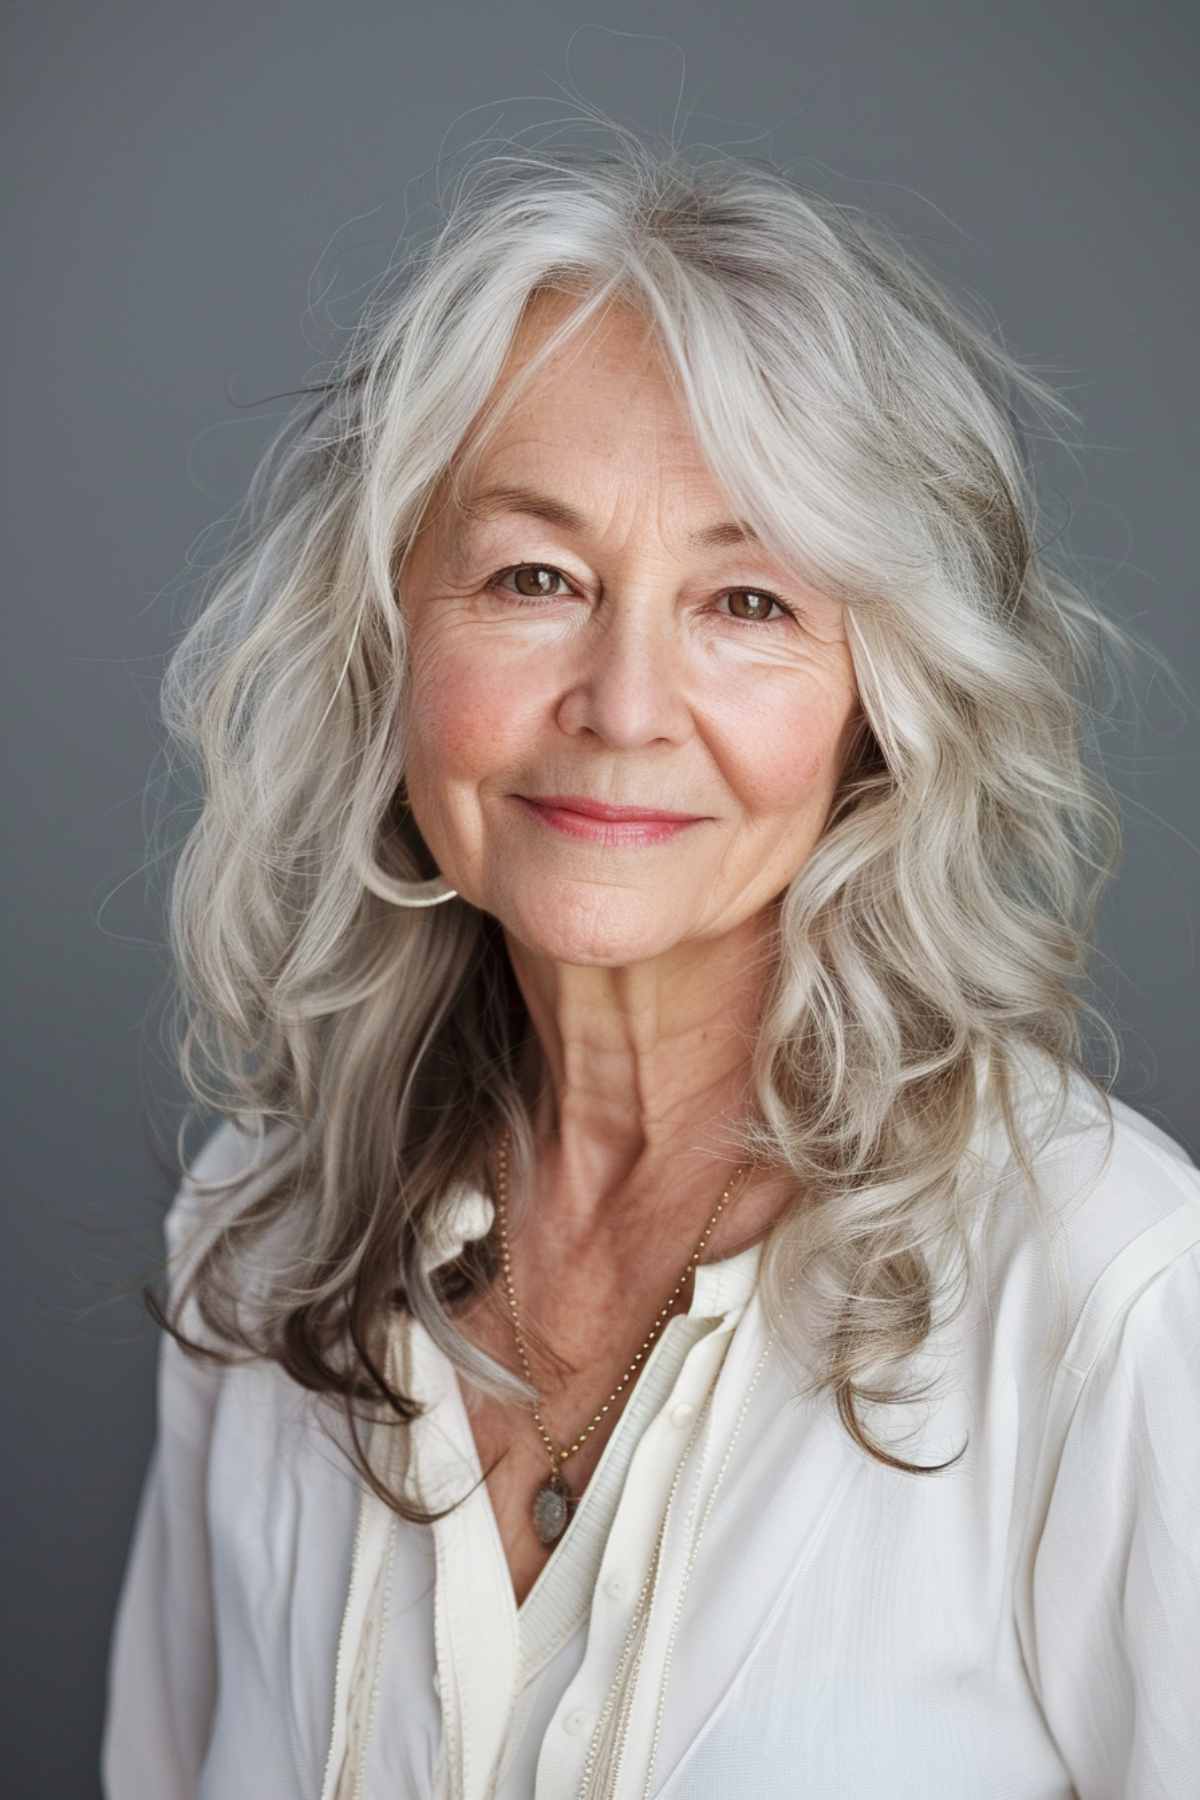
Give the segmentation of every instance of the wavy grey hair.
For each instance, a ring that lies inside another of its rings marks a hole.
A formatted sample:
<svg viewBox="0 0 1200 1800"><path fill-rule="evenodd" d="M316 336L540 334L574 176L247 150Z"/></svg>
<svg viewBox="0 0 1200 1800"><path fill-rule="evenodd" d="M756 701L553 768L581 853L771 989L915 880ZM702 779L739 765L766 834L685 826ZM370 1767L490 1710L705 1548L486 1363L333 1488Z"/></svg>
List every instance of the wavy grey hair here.
<svg viewBox="0 0 1200 1800"><path fill-rule="evenodd" d="M455 1307L497 1278L496 1248L487 1234L438 1267L429 1259L462 1183L487 1188L499 1133L510 1129L514 1227L535 1166L531 1116L543 1065L498 921L461 899L412 909L405 885L437 875L405 800L407 650L401 605L406 550L483 411L531 298L552 289L578 300L525 375L615 301L638 305L662 343L703 451L738 511L804 578L843 600L863 715L821 838L777 905L771 986L751 1053L751 1117L726 1133L731 1158L792 1173L796 1200L762 1245L761 1303L804 1389L828 1393L863 1452L895 1468L928 1474L867 1433L860 1406L917 1399L907 1360L966 1301L980 1220L1005 1191L1004 1165L1045 1225L1021 1080L1047 1099L1045 1142L1081 1076L1114 1126L1105 1083L1082 1068L1081 1017L1094 1016L1119 1060L1117 1035L1080 991L1100 891L1118 862L1121 830L1109 787L1086 767L1087 685L1109 641L1133 644L1044 553L1021 406L1050 432L1073 411L873 222L801 187L776 165L719 154L703 161L615 126L603 146L489 149L468 168L435 232L376 290L329 377L306 390L257 468L235 532L167 669L162 701L169 738L199 770L203 803L175 865L170 911L179 1064L190 1096L268 1143L267 1163L212 1232L170 1320L145 1289L154 1316L191 1352L271 1358L308 1389L341 1400L362 1475L404 1518L435 1518L383 1484L358 1440L356 1401L402 1428L416 1403L390 1385L383 1349L389 1313L407 1308L469 1381L502 1400L530 1401L535 1392L456 1330ZM984 1180L979 1133L997 1122L1006 1159ZM206 1343L179 1324L189 1296Z"/></svg>

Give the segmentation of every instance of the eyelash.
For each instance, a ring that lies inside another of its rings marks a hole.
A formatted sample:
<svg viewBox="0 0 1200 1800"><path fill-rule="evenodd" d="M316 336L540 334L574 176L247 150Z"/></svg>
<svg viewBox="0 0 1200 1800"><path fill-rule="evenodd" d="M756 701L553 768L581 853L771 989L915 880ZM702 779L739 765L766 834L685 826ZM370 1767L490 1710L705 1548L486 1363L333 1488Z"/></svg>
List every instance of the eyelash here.
<svg viewBox="0 0 1200 1800"><path fill-rule="evenodd" d="M502 579L524 569L546 569L565 582L570 582L563 572L553 565L538 563L523 563L508 566L496 572L486 584L488 591L503 591L508 598L517 599L521 604L537 608L563 596L524 596L499 586ZM734 587L723 591L723 595L735 592L745 592L759 595L771 601L785 615L785 619L747 620L732 619L732 622L752 627L797 621L798 615L794 609L769 590L752 587Z"/></svg>

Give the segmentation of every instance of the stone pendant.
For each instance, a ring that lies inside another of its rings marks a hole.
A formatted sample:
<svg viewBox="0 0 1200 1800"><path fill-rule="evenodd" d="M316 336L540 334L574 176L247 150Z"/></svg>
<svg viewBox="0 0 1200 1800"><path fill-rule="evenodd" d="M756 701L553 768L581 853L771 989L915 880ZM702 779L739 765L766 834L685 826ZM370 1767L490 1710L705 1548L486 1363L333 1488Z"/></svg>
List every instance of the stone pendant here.
<svg viewBox="0 0 1200 1800"><path fill-rule="evenodd" d="M532 1505L532 1514L534 1529L541 1543L549 1545L557 1541L564 1531L569 1520L573 1498L569 1487L561 1473L555 1471L536 1490Z"/></svg>

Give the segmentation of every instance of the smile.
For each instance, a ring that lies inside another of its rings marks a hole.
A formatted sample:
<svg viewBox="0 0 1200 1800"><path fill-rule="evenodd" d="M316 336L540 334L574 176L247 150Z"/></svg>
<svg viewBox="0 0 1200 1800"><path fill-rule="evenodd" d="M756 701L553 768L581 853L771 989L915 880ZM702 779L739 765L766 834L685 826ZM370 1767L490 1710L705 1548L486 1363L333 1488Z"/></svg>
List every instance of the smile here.
<svg viewBox="0 0 1200 1800"><path fill-rule="evenodd" d="M656 844L675 838L682 832L703 821L698 819L667 819L646 817L622 820L597 819L562 807L541 804L519 796L512 796L527 813L557 832L574 838L614 847L632 847Z"/></svg>

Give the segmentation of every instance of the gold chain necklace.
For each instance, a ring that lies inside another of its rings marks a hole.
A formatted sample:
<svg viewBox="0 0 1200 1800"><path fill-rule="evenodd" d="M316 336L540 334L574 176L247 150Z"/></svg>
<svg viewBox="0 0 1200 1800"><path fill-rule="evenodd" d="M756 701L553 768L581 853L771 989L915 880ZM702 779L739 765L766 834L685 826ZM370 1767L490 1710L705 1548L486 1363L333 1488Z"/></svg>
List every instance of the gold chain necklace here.
<svg viewBox="0 0 1200 1800"><path fill-rule="evenodd" d="M571 1446L557 1449L544 1426L539 1404L532 1408L534 1420L551 1459L551 1474L533 1494L531 1510L534 1529L541 1543L551 1545L563 1534L577 1500L562 1472L562 1464L583 1445L630 1380L667 1321L672 1304L697 1264L738 1177L749 1165L740 1165L721 1197L681 1277L628 1369L593 1419ZM508 1169L507 1159L509 1135L506 1130L501 1140L498 1155L498 1213L504 1278L516 1342L527 1382L534 1385L513 1287L507 1223Z"/></svg>

